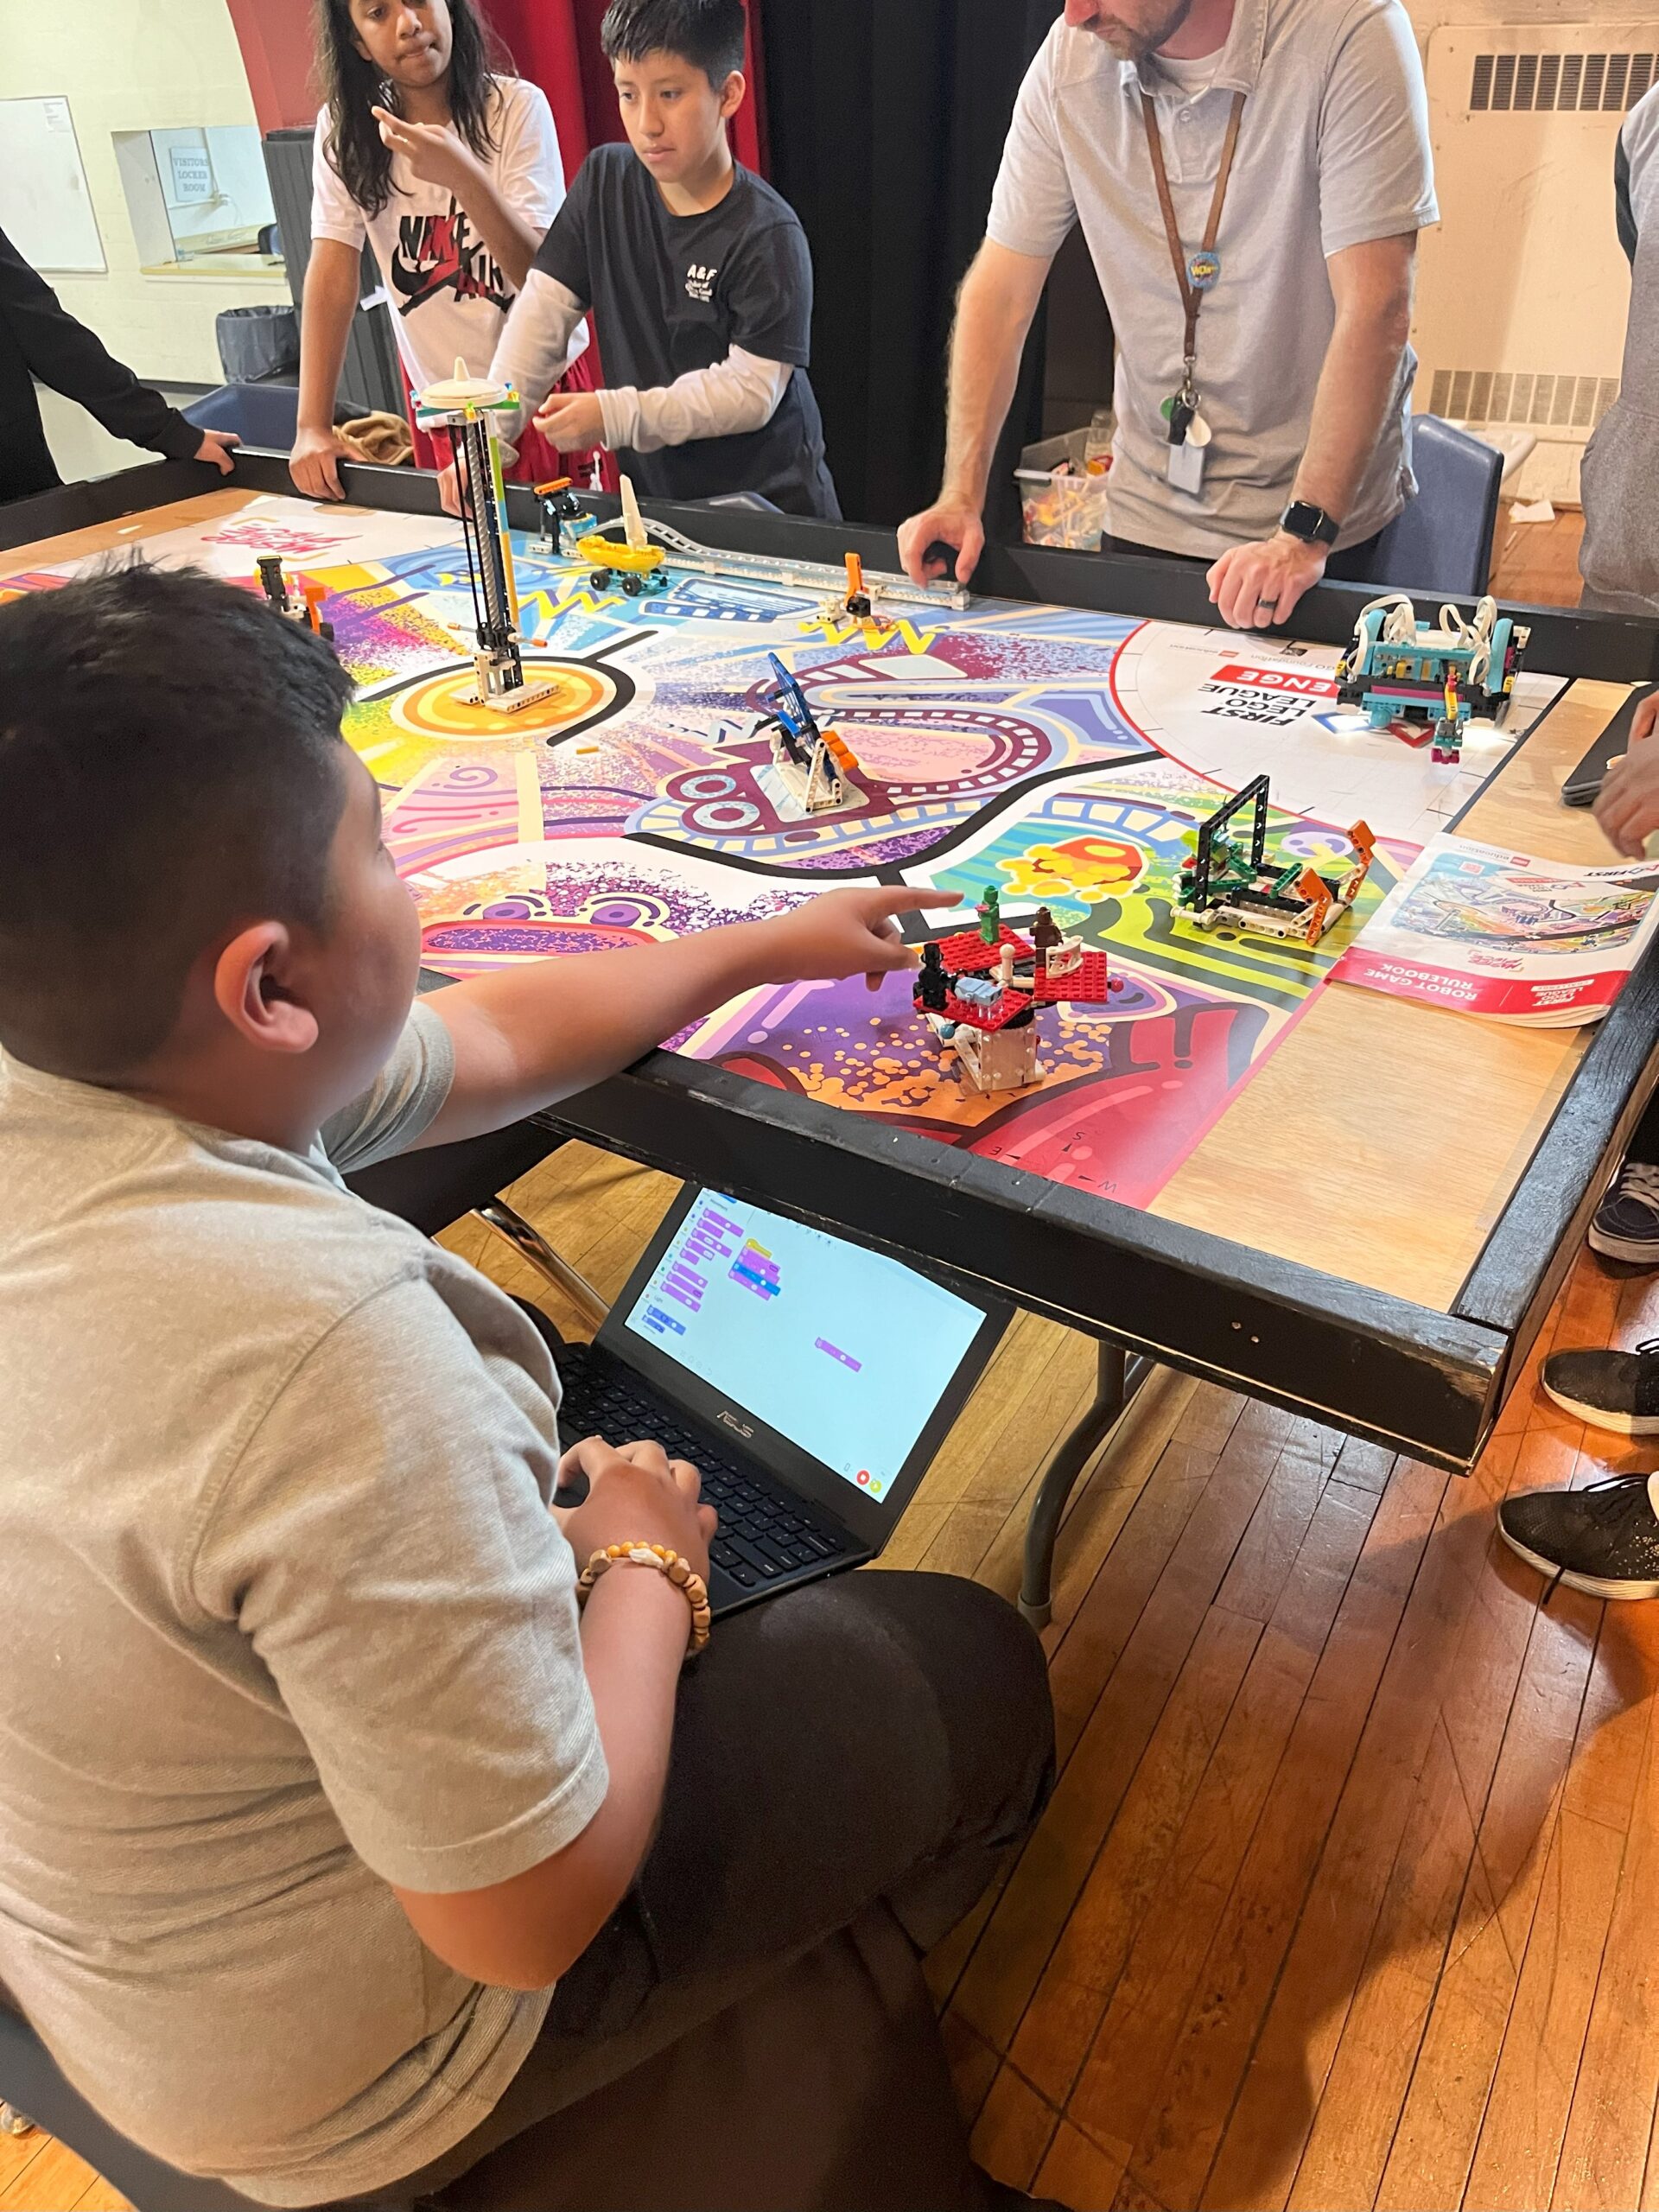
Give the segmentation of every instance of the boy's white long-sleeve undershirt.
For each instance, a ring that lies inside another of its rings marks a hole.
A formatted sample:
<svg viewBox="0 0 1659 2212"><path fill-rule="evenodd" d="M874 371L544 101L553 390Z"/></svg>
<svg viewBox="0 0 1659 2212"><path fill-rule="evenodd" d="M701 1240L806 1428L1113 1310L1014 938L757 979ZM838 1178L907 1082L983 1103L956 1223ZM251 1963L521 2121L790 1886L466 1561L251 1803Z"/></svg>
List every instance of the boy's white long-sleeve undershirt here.
<svg viewBox="0 0 1659 2212"><path fill-rule="evenodd" d="M699 440L754 432L767 425L781 404L794 371L790 364L769 361L734 346L724 360L703 370L688 372L671 385L649 390L624 386L598 392L606 446L646 453ZM509 317L492 363L492 380L511 383L523 394L547 395L587 347L584 305L568 288L534 268ZM528 407L515 418L499 417L505 441L512 443L521 434Z"/></svg>

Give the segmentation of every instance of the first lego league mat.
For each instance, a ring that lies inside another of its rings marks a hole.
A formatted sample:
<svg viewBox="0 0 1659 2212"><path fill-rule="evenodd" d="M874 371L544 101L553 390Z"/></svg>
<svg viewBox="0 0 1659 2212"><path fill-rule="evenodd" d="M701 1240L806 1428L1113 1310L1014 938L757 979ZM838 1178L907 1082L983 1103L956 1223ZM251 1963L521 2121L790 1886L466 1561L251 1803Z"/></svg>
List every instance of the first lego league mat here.
<svg viewBox="0 0 1659 2212"><path fill-rule="evenodd" d="M322 585L338 650L359 687L346 734L382 786L388 842L420 906L426 966L457 977L526 960L630 945L772 912L837 883L938 885L965 894L958 930L990 886L1015 930L1043 904L1065 935L1105 954L1120 984L1105 1004L1045 1007L1034 1087L990 1097L966 1087L912 1004L911 978L760 989L721 1009L674 1046L754 1078L1098 1194L1146 1205L1329 980L1335 962L1433 833L1446 827L1562 688L1553 677L1522 674L1503 730L1473 728L1455 768L1338 706L1334 651L1231 632L992 601L918 610L886 639L827 622L814 592L673 572L661 597L595 596L585 564L543 555L514 533L526 670L549 693L512 716L470 703L474 614L457 524L264 496L220 520L144 541L149 559L200 565L256 588L258 556L277 554L296 582ZM1274 850L1325 872L1351 859L1347 828L1363 820L1378 842L1356 911L1318 945L1192 928L1177 915L1177 880L1197 826L1263 770L1272 776ZM861 769L847 807L800 819L778 810L766 715L773 653L798 680L817 721L845 738ZM52 588L76 569L73 564L0 579L0 590Z"/></svg>

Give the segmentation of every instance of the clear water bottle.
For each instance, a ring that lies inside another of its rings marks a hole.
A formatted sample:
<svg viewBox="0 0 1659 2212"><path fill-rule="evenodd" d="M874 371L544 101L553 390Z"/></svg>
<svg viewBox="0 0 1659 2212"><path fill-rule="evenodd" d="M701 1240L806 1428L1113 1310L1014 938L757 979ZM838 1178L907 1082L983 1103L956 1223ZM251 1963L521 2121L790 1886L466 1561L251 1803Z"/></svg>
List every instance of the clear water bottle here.
<svg viewBox="0 0 1659 2212"><path fill-rule="evenodd" d="M1115 434L1115 413L1110 406L1096 410L1090 424L1084 450L1084 466L1086 474L1103 476L1112 467L1112 450Z"/></svg>

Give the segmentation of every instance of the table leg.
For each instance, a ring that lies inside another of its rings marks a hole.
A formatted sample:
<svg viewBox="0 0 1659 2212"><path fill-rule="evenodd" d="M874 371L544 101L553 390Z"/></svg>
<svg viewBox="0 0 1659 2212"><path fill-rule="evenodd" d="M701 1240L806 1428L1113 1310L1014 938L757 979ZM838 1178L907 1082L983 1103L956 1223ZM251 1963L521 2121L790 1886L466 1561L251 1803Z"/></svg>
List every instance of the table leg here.
<svg viewBox="0 0 1659 2212"><path fill-rule="evenodd" d="M1128 1356L1121 1346L1103 1339L1099 1343L1096 1390L1090 1408L1055 1452L1044 1473L1027 1527L1020 1611L1039 1630L1048 1626L1052 1614L1052 1592L1053 1557L1061 1520L1076 1481L1121 1419L1156 1363L1141 1355Z"/></svg>

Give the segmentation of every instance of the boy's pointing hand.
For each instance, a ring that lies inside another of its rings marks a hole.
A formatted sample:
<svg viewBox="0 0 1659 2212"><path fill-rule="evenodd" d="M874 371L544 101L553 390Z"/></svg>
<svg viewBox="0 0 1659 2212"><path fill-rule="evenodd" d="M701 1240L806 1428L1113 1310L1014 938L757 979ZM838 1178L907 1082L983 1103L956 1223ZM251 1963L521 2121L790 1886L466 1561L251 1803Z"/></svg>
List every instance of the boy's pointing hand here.
<svg viewBox="0 0 1659 2212"><path fill-rule="evenodd" d="M959 894L949 892L874 887L842 889L825 893L762 925L769 936L770 981L778 982L838 980L863 972L872 991L879 989L886 975L911 967L914 957L899 928L899 917L953 907L960 903Z"/></svg>

